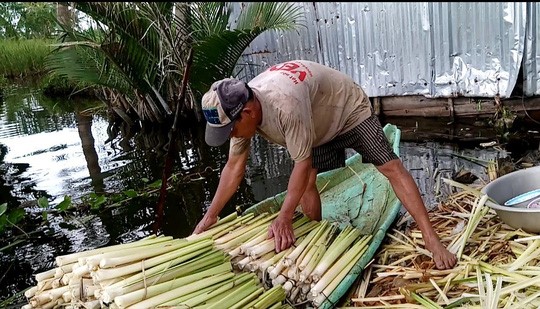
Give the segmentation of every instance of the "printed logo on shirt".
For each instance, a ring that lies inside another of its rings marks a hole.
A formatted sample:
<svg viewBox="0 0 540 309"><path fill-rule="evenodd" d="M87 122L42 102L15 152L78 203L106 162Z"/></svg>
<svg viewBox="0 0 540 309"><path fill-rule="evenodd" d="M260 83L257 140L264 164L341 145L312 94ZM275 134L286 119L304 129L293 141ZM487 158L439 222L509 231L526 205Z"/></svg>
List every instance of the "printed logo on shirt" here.
<svg viewBox="0 0 540 309"><path fill-rule="evenodd" d="M304 66L293 62L287 62L276 65L269 68L269 71L278 71L282 74L286 76L290 79L296 84L305 80L308 75L312 76L311 71Z"/></svg>

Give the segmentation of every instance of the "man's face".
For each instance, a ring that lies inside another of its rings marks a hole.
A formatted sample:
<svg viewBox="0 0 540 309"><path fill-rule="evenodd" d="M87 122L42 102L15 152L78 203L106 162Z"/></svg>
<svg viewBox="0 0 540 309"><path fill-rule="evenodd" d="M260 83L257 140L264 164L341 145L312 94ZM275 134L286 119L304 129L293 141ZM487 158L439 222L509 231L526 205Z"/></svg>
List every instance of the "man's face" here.
<svg viewBox="0 0 540 309"><path fill-rule="evenodd" d="M251 113L254 111L244 109L241 114L241 117L236 121L231 133L231 137L244 138L250 138L254 136L256 132L257 127L257 123L255 119Z"/></svg>

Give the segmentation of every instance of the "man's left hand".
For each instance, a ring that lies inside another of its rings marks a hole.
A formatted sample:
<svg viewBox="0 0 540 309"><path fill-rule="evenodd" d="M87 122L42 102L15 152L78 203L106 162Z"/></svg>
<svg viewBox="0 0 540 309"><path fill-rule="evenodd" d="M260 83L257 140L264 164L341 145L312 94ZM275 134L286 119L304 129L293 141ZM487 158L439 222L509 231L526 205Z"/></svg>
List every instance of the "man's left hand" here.
<svg viewBox="0 0 540 309"><path fill-rule="evenodd" d="M282 251L287 249L293 245L296 239L295 238L294 232L292 224L292 218L288 218L280 214L272 223L269 228L268 235L269 239L270 238L274 237L275 243L275 251L278 253Z"/></svg>

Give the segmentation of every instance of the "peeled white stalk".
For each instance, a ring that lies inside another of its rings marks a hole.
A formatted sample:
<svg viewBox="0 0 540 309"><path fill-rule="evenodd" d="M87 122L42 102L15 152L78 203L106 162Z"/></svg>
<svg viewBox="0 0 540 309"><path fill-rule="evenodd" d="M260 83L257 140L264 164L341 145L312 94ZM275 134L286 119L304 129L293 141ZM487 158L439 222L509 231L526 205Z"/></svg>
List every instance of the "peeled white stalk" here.
<svg viewBox="0 0 540 309"><path fill-rule="evenodd" d="M37 286L34 286L30 288L24 292L24 294L26 298L30 298L34 296L38 290Z"/></svg>
<svg viewBox="0 0 540 309"><path fill-rule="evenodd" d="M207 287L234 277L234 273L231 272L227 273L204 278L200 278L200 279L189 284L184 285L157 295L134 304L126 308L133 309L145 309L152 308L166 302L179 297L182 295L188 294L197 290L203 289Z"/></svg>
<svg viewBox="0 0 540 309"><path fill-rule="evenodd" d="M234 252L229 252L230 255L234 257L240 254L247 254L247 252L250 252L251 248L258 245L264 241L268 238L268 234L267 231L262 231L250 240L243 244L238 247L238 252L232 253ZM236 251L236 248L235 250L232 251Z"/></svg>
<svg viewBox="0 0 540 309"><path fill-rule="evenodd" d="M84 257L106 252L115 251L135 247L147 245L153 243L164 241L172 239L172 236L161 236L151 235L143 239L129 243L123 244L114 245L101 248L94 249L60 256L57 256L55 260L57 265L60 266L73 263L78 261L79 257Z"/></svg>
<svg viewBox="0 0 540 309"><path fill-rule="evenodd" d="M232 270L230 263L223 263L223 264L201 272L186 276L174 279L168 281L144 288L125 294L118 296L114 298L114 303L121 308L125 308L131 305L144 300L153 298L155 296L167 291L201 280L206 280L205 278L224 273L231 272Z"/></svg>
<svg viewBox="0 0 540 309"><path fill-rule="evenodd" d="M350 269L356 262L361 256L364 251L367 250L366 241L362 241L356 243L346 252L329 268L318 282L312 287L311 291L312 297L319 297L325 288L333 282L335 278L339 278L344 269ZM368 239L372 239L372 235L368 235ZM330 294L324 294L325 296ZM348 272L347 270L345 276Z"/></svg>
<svg viewBox="0 0 540 309"><path fill-rule="evenodd" d="M256 299L247 305L246 304L246 308L267 308L271 306L276 303L281 302L286 299L286 294L284 290L281 285L273 286L273 287L266 291Z"/></svg>
<svg viewBox="0 0 540 309"><path fill-rule="evenodd" d="M145 260L127 265L118 267L111 269L100 269L91 273L93 280L99 281L132 274L169 261L174 260L183 261L182 259L186 254L191 253L200 249L207 248L207 250L211 250L213 241L210 239L205 239L198 242L191 246L181 248L171 252Z"/></svg>
<svg viewBox="0 0 540 309"><path fill-rule="evenodd" d="M50 279L54 279L56 271L56 268L53 268L37 274L35 274L35 278L37 282L44 281Z"/></svg>
<svg viewBox="0 0 540 309"><path fill-rule="evenodd" d="M324 274L346 250L350 247L353 242L357 240L360 235L360 231L357 229L353 229L350 233L331 244L315 268L310 275L312 282L317 282ZM369 241L368 237L364 236L359 242Z"/></svg>
<svg viewBox="0 0 540 309"><path fill-rule="evenodd" d="M300 271L299 267L302 262L306 257L311 258L313 254L313 247L317 244L321 242L321 240L327 232L330 226L328 221L321 221L317 234L314 237L306 247L304 251L300 254L295 262L297 270Z"/></svg>
<svg viewBox="0 0 540 309"><path fill-rule="evenodd" d="M136 254L141 252L141 247L154 249L163 247L174 243L183 242L188 242L184 239L167 239L158 242L154 242L139 246L124 248L120 250L102 252L87 256L82 256L77 259L79 265L85 265L89 264L93 266L99 266L100 259L113 257L126 256L132 254Z"/></svg>
<svg viewBox="0 0 540 309"><path fill-rule="evenodd" d="M221 237L216 239L215 242L218 245L223 244L241 237L254 229L258 229L263 228L268 225L267 223L276 217L277 213L269 215L261 215L255 218L255 221L243 227L237 229Z"/></svg>
<svg viewBox="0 0 540 309"><path fill-rule="evenodd" d="M160 255L177 249L182 248L188 246L186 241L179 243L175 244L171 244L161 248L145 248L137 253L125 256L118 257L114 257L101 259L99 264L100 268L110 268L125 264L126 264Z"/></svg>
<svg viewBox="0 0 540 309"><path fill-rule="evenodd" d="M293 247L291 247L286 250L280 252L274 255L269 259L259 264L259 270L263 271L267 270L269 266L276 264L285 256L291 253L293 249Z"/></svg>
<svg viewBox="0 0 540 309"><path fill-rule="evenodd" d="M142 272L136 273L126 278L115 278L112 280L119 280L105 287L105 290L109 291L118 288L122 288L145 281L148 278L173 269L180 268L188 272L192 272L192 263L196 262L200 264L202 268L212 264L216 261L225 261L224 256L221 252L211 249L209 252L206 247L199 250L179 257L183 260L174 259L155 266Z"/></svg>
<svg viewBox="0 0 540 309"><path fill-rule="evenodd" d="M246 253L253 259L259 258L261 256L269 252L271 252L275 250L275 242L274 238L272 238L264 241L258 245L253 247L247 252Z"/></svg>
<svg viewBox="0 0 540 309"><path fill-rule="evenodd" d="M239 226L245 222L253 218L255 216L251 213L252 214L247 214L237 218L229 222L219 225L218 225L203 232L198 234L193 234L185 238L189 241L199 240L205 238L217 238L225 234Z"/></svg>
<svg viewBox="0 0 540 309"><path fill-rule="evenodd" d="M72 272L73 268L73 267L75 263L70 263L72 264L69 264L55 268L55 278L62 278L65 274L70 273Z"/></svg>
<svg viewBox="0 0 540 309"><path fill-rule="evenodd" d="M229 308L227 309L231 309L250 308L245 304L249 304L253 301L256 300L259 296L263 294L265 290L264 289L263 287L260 287L252 293L250 295Z"/></svg>
<svg viewBox="0 0 540 309"><path fill-rule="evenodd" d="M91 256L81 257L78 260L80 265L88 265L91 270L100 267L100 262L104 259L108 259L122 257L126 257L132 255L136 255L141 254L141 252L153 251L162 248L166 247L170 247L171 245L181 243L188 244L190 243L183 239L177 239L173 240L168 240L156 243L149 244L144 246L140 246L131 248L126 248L122 250L113 251L96 254Z"/></svg>
<svg viewBox="0 0 540 309"><path fill-rule="evenodd" d="M299 266L302 267L302 268L299 275L299 280L302 282L307 282L311 281L310 279L310 275L313 270L320 261L325 252L327 247L323 245L318 245L317 250L313 253L313 257L310 260L305 266L301 265Z"/></svg>
<svg viewBox="0 0 540 309"><path fill-rule="evenodd" d="M248 281L241 284L226 292L225 294L218 295L211 299L206 303L209 305L204 307L207 309L215 309L228 308L233 305L244 299L253 293L257 291L260 287L258 284L254 284L253 281Z"/></svg>
<svg viewBox="0 0 540 309"><path fill-rule="evenodd" d="M179 277L194 274L198 270L202 270L217 266L225 263L224 255L220 252L215 251L214 254L190 260L181 264L176 265L172 267L164 267L159 265L144 273L141 272L111 286L104 288L102 294L102 298L104 302L108 303L112 302L115 297L129 293L143 288L146 286L150 286Z"/></svg>
<svg viewBox="0 0 540 309"><path fill-rule="evenodd" d="M247 241L251 240L252 238L260 235L265 232L266 232L267 228L266 226L258 226L244 233L229 241L222 243L221 244L216 242L216 247L222 250L226 251L230 251L235 248L240 246Z"/></svg>
<svg viewBox="0 0 540 309"><path fill-rule="evenodd" d="M342 269L336 269L340 271L333 277L328 276L328 284L324 288L320 288L320 286L316 286L312 288L312 296L316 296L313 300L313 304L316 306L321 306L322 304L327 298L343 280L367 249L366 245L358 251L355 248L356 254L351 258L344 259L348 262ZM325 275L317 284L325 282L326 277L325 279ZM323 286L323 284L320 285Z"/></svg>
<svg viewBox="0 0 540 309"><path fill-rule="evenodd" d="M223 282L219 287L213 286L208 287L204 289L191 293L179 298L170 301L159 305L164 307L168 306L172 306L182 308L192 308L209 300L216 296L229 291L236 286L243 284L245 282L250 281L254 284L258 284L258 281L253 274L247 273L243 273L239 275Z"/></svg>
<svg viewBox="0 0 540 309"><path fill-rule="evenodd" d="M285 266L289 266L295 263L297 259L310 243L312 239L316 236L321 226L320 224L318 227L310 231L306 237L303 240L290 254L286 256L283 262Z"/></svg>

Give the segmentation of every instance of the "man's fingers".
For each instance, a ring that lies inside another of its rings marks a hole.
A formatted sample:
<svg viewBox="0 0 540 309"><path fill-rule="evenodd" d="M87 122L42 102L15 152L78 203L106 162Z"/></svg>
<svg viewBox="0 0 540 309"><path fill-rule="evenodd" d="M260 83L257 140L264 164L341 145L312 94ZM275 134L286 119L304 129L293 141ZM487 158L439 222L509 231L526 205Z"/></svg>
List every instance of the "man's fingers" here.
<svg viewBox="0 0 540 309"><path fill-rule="evenodd" d="M272 227L270 225L270 228L268 230L268 239L272 238L274 235Z"/></svg>
<svg viewBox="0 0 540 309"><path fill-rule="evenodd" d="M275 237L275 250L277 253L281 252L281 238L279 237Z"/></svg>

